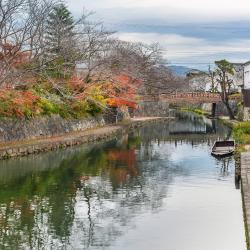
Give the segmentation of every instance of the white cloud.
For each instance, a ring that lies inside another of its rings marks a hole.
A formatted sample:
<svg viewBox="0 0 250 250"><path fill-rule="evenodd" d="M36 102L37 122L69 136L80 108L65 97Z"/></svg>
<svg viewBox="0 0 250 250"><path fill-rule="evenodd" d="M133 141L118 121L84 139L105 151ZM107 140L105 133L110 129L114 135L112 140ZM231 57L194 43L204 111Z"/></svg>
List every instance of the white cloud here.
<svg viewBox="0 0 250 250"><path fill-rule="evenodd" d="M169 34L147 33L117 33L118 37L122 40L129 41L151 43L158 41L164 52L164 56L171 62L207 62L209 63L221 58L223 55L227 55L227 58L238 61L244 61L250 59L250 39L241 39L231 40L220 42L216 41L216 42L209 41L205 39L198 38L178 35L179 34Z"/></svg>
<svg viewBox="0 0 250 250"><path fill-rule="evenodd" d="M250 59L250 36L246 28L237 25L246 21L245 24L249 23L250 19L250 0L152 0L66 0L70 8L74 14L79 14L84 6L89 10L96 10L96 18L103 20L105 25L110 25L111 29L115 29L123 26L127 32L131 26L136 33L118 33L117 36L124 40L131 41L139 41L148 43L159 42L164 51L165 57L171 62L176 62L186 64L183 62L211 62L223 58L234 61L246 61ZM213 23L212 28L207 29L206 24L209 23ZM230 26L231 22L235 22L233 27ZM163 32L161 34L154 32ZM234 36L235 39L229 38ZM202 22L206 25L202 26ZM142 33L143 31L149 33Z"/></svg>
<svg viewBox="0 0 250 250"><path fill-rule="evenodd" d="M131 19L140 19L144 18L153 19L162 19L170 21L180 22L187 21L185 22L194 21L215 21L222 20L220 21L232 20L250 20L250 0L175 0L100 0L68 0L68 4L74 12L79 12L82 8L84 6L89 9L97 10L100 16L104 17L106 19L110 18L118 20Z"/></svg>

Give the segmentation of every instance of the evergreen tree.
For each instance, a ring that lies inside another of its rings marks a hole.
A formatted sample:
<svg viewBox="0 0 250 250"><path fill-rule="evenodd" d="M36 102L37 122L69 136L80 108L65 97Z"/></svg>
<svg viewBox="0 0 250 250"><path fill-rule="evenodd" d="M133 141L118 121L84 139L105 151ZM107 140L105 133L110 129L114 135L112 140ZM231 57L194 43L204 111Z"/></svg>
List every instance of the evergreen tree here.
<svg viewBox="0 0 250 250"><path fill-rule="evenodd" d="M60 4L53 8L52 12L49 14L47 23L46 32L46 49L49 57L61 59L65 62L69 62L72 55L72 50L74 46L74 20L70 12L64 4Z"/></svg>

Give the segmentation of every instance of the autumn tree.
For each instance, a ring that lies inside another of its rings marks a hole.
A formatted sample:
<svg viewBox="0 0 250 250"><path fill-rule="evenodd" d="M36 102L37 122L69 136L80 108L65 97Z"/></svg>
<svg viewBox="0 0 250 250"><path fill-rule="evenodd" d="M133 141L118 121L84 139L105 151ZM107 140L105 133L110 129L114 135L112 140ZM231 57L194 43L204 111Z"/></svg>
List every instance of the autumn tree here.
<svg viewBox="0 0 250 250"><path fill-rule="evenodd" d="M130 93L131 94L129 99L134 101L134 97L138 94L143 96L147 95L158 98L160 94L173 92L177 89L183 88L185 84L184 79L173 74L167 66L162 58L162 53L158 44L151 44L151 45L140 43L134 43L117 40L108 40L107 50L105 51L104 56L101 60L99 67L96 68L95 74L98 75L99 79L105 79L111 83L116 92L120 92L119 97L126 97L127 100ZM123 79L129 79L129 81L117 81L118 77L120 80L122 76Z"/></svg>
<svg viewBox="0 0 250 250"><path fill-rule="evenodd" d="M147 76L147 72L159 62L160 58L160 51L156 45L148 45L140 43L133 43L116 40L109 40L106 49L104 56L99 60L100 62L99 66L96 71L100 79L105 79L110 82L113 82L116 89L123 89L124 85L123 86L124 81L117 81L115 80L121 76L131 80L125 82L131 84L130 91L134 85L135 88L138 88L137 82L140 81L141 83L146 81Z"/></svg>

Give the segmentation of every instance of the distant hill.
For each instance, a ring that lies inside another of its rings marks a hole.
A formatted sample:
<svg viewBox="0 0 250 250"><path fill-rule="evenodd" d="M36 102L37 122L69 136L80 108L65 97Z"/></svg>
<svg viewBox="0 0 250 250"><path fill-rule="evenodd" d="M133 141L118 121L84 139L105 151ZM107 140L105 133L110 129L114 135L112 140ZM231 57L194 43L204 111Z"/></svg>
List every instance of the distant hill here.
<svg viewBox="0 0 250 250"><path fill-rule="evenodd" d="M187 72L188 72L192 69L184 66L170 65L172 66L168 66L168 68L172 70L174 74L175 73L177 75L181 76L185 76Z"/></svg>

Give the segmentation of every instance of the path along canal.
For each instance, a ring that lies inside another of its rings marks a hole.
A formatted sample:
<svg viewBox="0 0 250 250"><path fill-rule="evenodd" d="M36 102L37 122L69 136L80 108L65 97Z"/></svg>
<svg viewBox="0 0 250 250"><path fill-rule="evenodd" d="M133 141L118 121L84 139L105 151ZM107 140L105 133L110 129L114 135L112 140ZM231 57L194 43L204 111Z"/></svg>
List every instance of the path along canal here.
<svg viewBox="0 0 250 250"><path fill-rule="evenodd" d="M223 139L230 136L230 130L219 123L186 113L180 114L176 120L144 127L105 143L70 148L32 156L0 161L0 249L71 249L110 250L246 250L241 194L234 179L234 158L218 160L210 156L210 150L214 141L219 138Z"/></svg>

